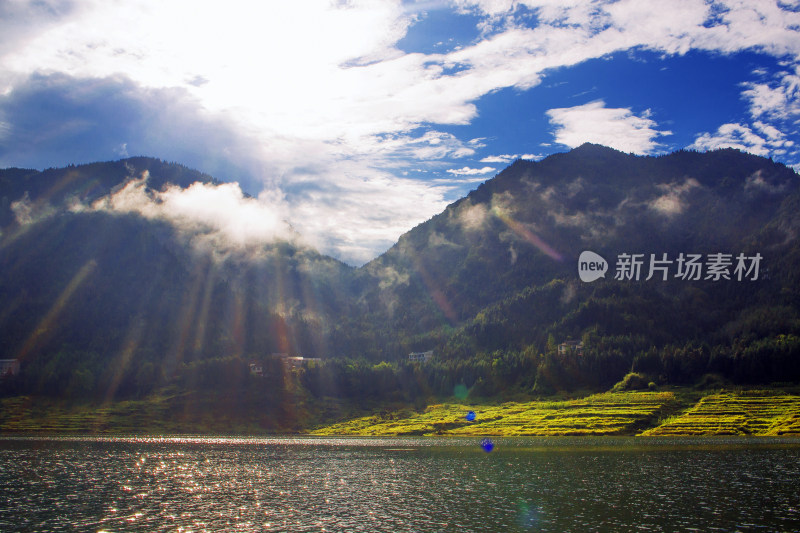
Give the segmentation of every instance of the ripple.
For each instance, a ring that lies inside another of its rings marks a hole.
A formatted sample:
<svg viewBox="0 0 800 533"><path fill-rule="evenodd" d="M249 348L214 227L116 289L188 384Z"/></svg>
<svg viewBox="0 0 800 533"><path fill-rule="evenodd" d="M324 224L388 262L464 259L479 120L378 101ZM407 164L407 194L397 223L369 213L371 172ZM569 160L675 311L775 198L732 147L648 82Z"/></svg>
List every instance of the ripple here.
<svg viewBox="0 0 800 533"><path fill-rule="evenodd" d="M626 530L651 531L696 530L791 530L800 518L795 481L800 478L800 449L796 442L738 440L645 442L638 439L496 439L497 446L491 454L483 453L476 439L374 438L367 439L224 437L149 437L71 438L0 439L0 530L251 531L539 531Z"/></svg>

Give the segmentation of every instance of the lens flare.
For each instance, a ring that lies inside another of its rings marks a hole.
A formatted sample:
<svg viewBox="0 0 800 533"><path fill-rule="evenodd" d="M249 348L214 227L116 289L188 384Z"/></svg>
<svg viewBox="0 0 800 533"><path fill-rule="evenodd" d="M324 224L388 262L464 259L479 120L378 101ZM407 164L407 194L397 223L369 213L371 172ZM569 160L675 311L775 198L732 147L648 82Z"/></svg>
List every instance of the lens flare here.
<svg viewBox="0 0 800 533"><path fill-rule="evenodd" d="M521 223L514 220L503 210L497 207L492 207L492 213L508 226L513 232L526 241L554 260L559 262L563 261L563 256Z"/></svg>
<svg viewBox="0 0 800 533"><path fill-rule="evenodd" d="M453 394L457 399L462 400L466 399L468 395L468 390L465 384L458 384L454 386Z"/></svg>

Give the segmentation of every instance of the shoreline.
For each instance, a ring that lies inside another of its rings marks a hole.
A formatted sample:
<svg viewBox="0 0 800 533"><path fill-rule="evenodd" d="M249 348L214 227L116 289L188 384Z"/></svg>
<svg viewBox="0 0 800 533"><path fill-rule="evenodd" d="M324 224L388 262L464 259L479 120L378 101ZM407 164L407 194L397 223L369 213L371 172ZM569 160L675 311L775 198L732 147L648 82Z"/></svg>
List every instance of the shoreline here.
<svg viewBox="0 0 800 533"><path fill-rule="evenodd" d="M574 399L552 399L495 403L468 403L453 399L429 405L419 412L408 408L375 411L370 414L336 413L325 423L314 410L317 406L302 405L300 418L292 425L280 424L269 416L252 417L207 408L210 402L200 402L201 409L189 411L186 404L174 402L187 396L155 397L98 404L62 399L26 397L0 398L0 436L66 436L87 435L117 437L199 436L390 437L416 436L447 437L529 437L632 436L649 437L728 436L800 436L800 396L778 389L696 391L674 389L663 391L597 393ZM470 410L476 414L472 422L465 417Z"/></svg>

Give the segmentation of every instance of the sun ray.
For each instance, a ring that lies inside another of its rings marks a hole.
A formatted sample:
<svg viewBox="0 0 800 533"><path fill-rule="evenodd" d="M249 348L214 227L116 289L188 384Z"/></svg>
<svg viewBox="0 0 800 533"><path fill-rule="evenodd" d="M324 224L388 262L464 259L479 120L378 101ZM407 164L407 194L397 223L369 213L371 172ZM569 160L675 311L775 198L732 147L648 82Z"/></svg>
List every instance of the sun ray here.
<svg viewBox="0 0 800 533"><path fill-rule="evenodd" d="M563 256L543 240L537 235L531 231L521 223L513 219L503 210L495 206L492 209L492 213L512 230L516 234L523 239L538 249L543 253L552 259L559 262L563 261Z"/></svg>
<svg viewBox="0 0 800 533"><path fill-rule="evenodd" d="M48 337L54 325L67 304L75 293L84 283L97 267L97 263L94 259L90 259L80 268L57 298L51 307L22 346L16 356L16 358L22 361L36 348L42 344Z"/></svg>
<svg viewBox="0 0 800 533"><path fill-rule="evenodd" d="M227 355L236 357L240 357L244 354L246 343L246 334L247 304L244 288L242 287L241 280L237 280L232 289L232 310L230 326L231 338L232 343L230 347Z"/></svg>
<svg viewBox="0 0 800 533"><path fill-rule="evenodd" d="M110 366L111 374L108 387L105 392L104 403L108 404L112 402L122 380L131 362L133 356L139 347L143 336L146 330L146 322L142 319L136 319L133 323L126 336L119 353Z"/></svg>
<svg viewBox="0 0 800 533"><path fill-rule="evenodd" d="M445 293L425 266L419 257L413 258L414 267L420 276L432 300L444 316L449 320L451 325L458 321L458 317L452 305L447 298Z"/></svg>
<svg viewBox="0 0 800 533"><path fill-rule="evenodd" d="M208 320L215 282L217 278L217 272L218 266L214 261L210 261L205 279L205 284L203 290L203 294L196 321L194 342L192 346L194 354L202 354L204 349L204 345L206 338Z"/></svg>
<svg viewBox="0 0 800 533"><path fill-rule="evenodd" d="M165 371L168 376L176 371L179 365L183 362L194 322L194 318L197 308L197 302L207 274L208 265L199 260L190 276L192 283L188 291L184 294L179 312L180 314L176 323L173 343L165 360Z"/></svg>

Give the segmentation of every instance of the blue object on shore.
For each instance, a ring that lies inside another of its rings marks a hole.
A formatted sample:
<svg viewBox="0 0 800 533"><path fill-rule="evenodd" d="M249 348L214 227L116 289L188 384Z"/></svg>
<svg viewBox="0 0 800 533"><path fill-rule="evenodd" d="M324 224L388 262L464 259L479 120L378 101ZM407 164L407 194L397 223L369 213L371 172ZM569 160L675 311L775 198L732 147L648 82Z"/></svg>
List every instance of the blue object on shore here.
<svg viewBox="0 0 800 533"><path fill-rule="evenodd" d="M488 453L492 451L494 447L494 443L488 438L484 438L481 442L481 447L482 447L484 451Z"/></svg>
<svg viewBox="0 0 800 533"><path fill-rule="evenodd" d="M467 415L466 416L466 420L471 422L475 420L476 418L476 413L473 411L468 411Z"/></svg>

